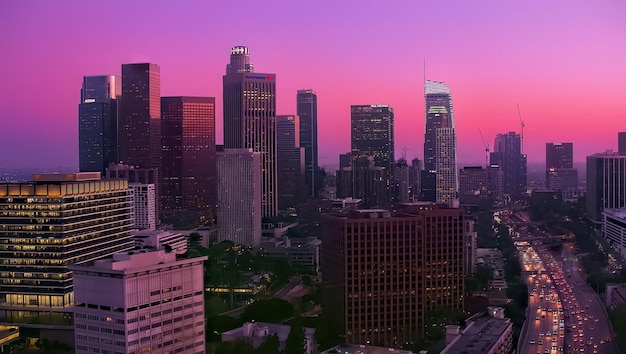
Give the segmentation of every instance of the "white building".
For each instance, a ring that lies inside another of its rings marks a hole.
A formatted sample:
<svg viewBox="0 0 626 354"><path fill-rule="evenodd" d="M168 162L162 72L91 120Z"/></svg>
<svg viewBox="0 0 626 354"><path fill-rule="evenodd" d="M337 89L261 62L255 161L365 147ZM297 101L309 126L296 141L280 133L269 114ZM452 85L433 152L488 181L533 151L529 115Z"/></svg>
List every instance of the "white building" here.
<svg viewBox="0 0 626 354"><path fill-rule="evenodd" d="M156 192L154 184L146 184L132 183L128 186L133 190L134 198L134 227L138 229L147 229L154 230L156 227Z"/></svg>
<svg viewBox="0 0 626 354"><path fill-rule="evenodd" d="M602 221L602 233L604 238L610 245L614 249L624 258L626 259L626 208L620 208L616 209L605 209L602 213L603 218Z"/></svg>
<svg viewBox="0 0 626 354"><path fill-rule="evenodd" d="M284 351L287 339L291 330L291 326L279 324L259 322L245 322L242 327L236 328L222 333L221 338L223 342L232 341L243 339L250 341L253 347L257 348L264 342L267 337L275 335L278 337L280 343L279 348L280 352ZM316 352L316 348L317 346L314 337L315 329L304 327L304 341L303 345L305 354L312 354Z"/></svg>
<svg viewBox="0 0 626 354"><path fill-rule="evenodd" d="M181 353L205 354L204 293L203 263L206 257L177 260L175 254L161 250L149 252L132 252L116 254L111 258L97 261L87 264L70 266L74 274L75 308L74 320L75 336L75 353Z"/></svg>
<svg viewBox="0 0 626 354"><path fill-rule="evenodd" d="M187 250L187 238L180 233L180 232L175 231L155 230L145 229L147 230L131 231L131 235L133 239L135 248L159 250L168 246L174 254L184 254Z"/></svg>
<svg viewBox="0 0 626 354"><path fill-rule="evenodd" d="M466 326L462 329L456 325L450 325L446 326L446 347L439 353L444 354L484 353L482 354L507 354L511 352L512 348L512 324L508 318L504 318L504 309L496 307L489 307L487 313L480 314L472 317L466 320Z"/></svg>
<svg viewBox="0 0 626 354"><path fill-rule="evenodd" d="M261 154L250 149L226 149L218 154L217 161L218 182L217 233L218 241L230 240L236 244L259 246L262 231L261 180Z"/></svg>

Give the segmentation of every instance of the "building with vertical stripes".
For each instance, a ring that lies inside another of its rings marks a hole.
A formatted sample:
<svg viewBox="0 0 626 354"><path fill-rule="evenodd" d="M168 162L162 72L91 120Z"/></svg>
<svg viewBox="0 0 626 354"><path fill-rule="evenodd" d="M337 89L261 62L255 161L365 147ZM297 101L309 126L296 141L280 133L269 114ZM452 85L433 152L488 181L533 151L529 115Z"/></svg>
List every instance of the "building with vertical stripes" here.
<svg viewBox="0 0 626 354"><path fill-rule="evenodd" d="M432 203L398 204L394 210L377 209L353 210L344 214L323 214L322 219L322 269L324 276L324 309L334 315L348 343L388 346L397 346L412 343L424 333L425 317L428 311L439 308L463 309L465 260L467 249L463 215L461 209L447 209Z"/></svg>

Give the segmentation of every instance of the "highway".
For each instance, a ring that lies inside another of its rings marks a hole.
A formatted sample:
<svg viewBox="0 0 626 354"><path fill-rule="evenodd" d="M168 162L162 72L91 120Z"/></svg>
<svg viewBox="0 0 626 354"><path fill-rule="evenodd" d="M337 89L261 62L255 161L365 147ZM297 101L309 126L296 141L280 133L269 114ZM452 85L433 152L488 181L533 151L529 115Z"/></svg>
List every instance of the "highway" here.
<svg viewBox="0 0 626 354"><path fill-rule="evenodd" d="M507 213L499 217L509 227L519 255L523 270L522 274L529 290L528 316L519 346L521 353L539 354L573 353L590 353L615 354L619 353L613 339L610 323L602 302L586 282L579 268L578 261L574 253L574 245L567 243L563 244L562 252L555 254L542 242L551 236L535 228L531 228L519 223L508 223Z"/></svg>

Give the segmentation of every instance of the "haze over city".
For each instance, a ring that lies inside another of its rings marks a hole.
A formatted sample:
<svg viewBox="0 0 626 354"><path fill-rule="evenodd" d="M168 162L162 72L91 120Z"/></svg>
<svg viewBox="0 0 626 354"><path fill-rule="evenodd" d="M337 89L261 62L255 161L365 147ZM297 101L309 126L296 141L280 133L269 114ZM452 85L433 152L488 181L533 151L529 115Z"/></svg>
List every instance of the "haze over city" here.
<svg viewBox="0 0 626 354"><path fill-rule="evenodd" d="M161 66L162 96L187 95L216 97L217 143L222 143L222 81L231 46L248 45L256 71L277 74L277 114L295 114L296 90L313 88L319 96L319 153L321 165L337 166L339 154L350 150L350 104L389 104L395 110L396 158L401 157L406 147L406 158L423 157L424 121L424 59L427 79L446 82L452 89L460 164L484 164L484 149L478 129L491 147L495 134L520 130L517 103L524 121L524 150L530 163L544 161L546 141L573 141L575 161L583 161L586 155L618 147L615 132L624 129L623 119L626 114L623 98L626 85L625 48L626 23L622 19L626 6L623 1L438 2L432 1L372 2L313 2L269 1L167 3L110 1L104 6L76 1L52 2L0 2L0 18L4 34L0 40L4 52L0 72L5 84L0 87L1 167L77 168L78 158L77 109L83 75L120 74L121 63L150 62Z"/></svg>

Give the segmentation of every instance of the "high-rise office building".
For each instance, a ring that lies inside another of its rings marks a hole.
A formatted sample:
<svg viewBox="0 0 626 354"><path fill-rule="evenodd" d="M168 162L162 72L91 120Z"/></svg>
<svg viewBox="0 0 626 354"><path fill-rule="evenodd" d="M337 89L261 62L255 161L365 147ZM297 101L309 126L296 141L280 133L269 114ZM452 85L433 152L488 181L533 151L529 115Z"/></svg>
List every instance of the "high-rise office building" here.
<svg viewBox="0 0 626 354"><path fill-rule="evenodd" d="M262 209L264 217L277 215L278 209L277 191L276 148L276 74L255 73L250 62L249 51L247 47L238 46L231 49L230 62L227 66L226 74L223 78L224 148L229 149L236 148L252 149L260 153L261 163Z"/></svg>
<svg viewBox="0 0 626 354"><path fill-rule="evenodd" d="M476 203L488 199L494 200L502 196L502 171L498 165L491 165L487 168L480 166L467 166L459 171L459 198L462 203Z"/></svg>
<svg viewBox="0 0 626 354"><path fill-rule="evenodd" d="M394 199L396 202L405 203L409 202L409 193L410 189L409 184L409 167L406 158L399 158L394 167Z"/></svg>
<svg viewBox="0 0 626 354"><path fill-rule="evenodd" d="M458 190L458 175L456 149L456 141L453 110L450 87L443 83L432 81L425 81L425 129L424 152L424 168L421 178L422 199L439 203L447 203L451 200L457 198Z"/></svg>
<svg viewBox="0 0 626 354"><path fill-rule="evenodd" d="M618 132L618 153L621 155L626 155L626 132Z"/></svg>
<svg viewBox="0 0 626 354"><path fill-rule="evenodd" d="M490 154L490 163L493 165L498 165L502 168L503 182L503 192L517 198L521 197L526 193L527 185L527 160L526 155L522 154L521 149L521 140L520 135L512 132L499 134L495 137L494 150Z"/></svg>
<svg viewBox="0 0 626 354"><path fill-rule="evenodd" d="M175 214L183 212L196 212L202 221L213 218L217 201L215 126L215 99L211 97L161 97L161 118L162 152L161 185L162 213L167 214Z"/></svg>
<svg viewBox="0 0 626 354"><path fill-rule="evenodd" d="M156 210L156 189L154 184L148 184L130 183L129 186L133 192L134 224L134 228L139 229L155 230L157 225Z"/></svg>
<svg viewBox="0 0 626 354"><path fill-rule="evenodd" d="M301 147L299 140L301 128L299 127L300 123L298 115L279 115L276 119L276 123L277 139L276 143L277 151L277 176L278 206L280 210L285 210L295 207L302 202L305 195L304 173L305 171L304 161L305 155L305 148Z"/></svg>
<svg viewBox="0 0 626 354"><path fill-rule="evenodd" d="M252 151L252 149L225 149L217 154L218 190L217 225L217 236L219 241L229 240L237 244L259 246L262 230L262 205L261 200L262 196L261 179L261 153Z"/></svg>
<svg viewBox="0 0 626 354"><path fill-rule="evenodd" d="M578 185L578 172L573 165L573 143L564 143L554 142L552 143L546 143L546 186L551 189L563 191L577 189Z"/></svg>
<svg viewBox="0 0 626 354"><path fill-rule="evenodd" d="M322 186L322 182L319 175L318 164L319 164L318 157L317 106L317 94L311 89L297 90L297 114L300 118L300 146L304 148L305 183L308 197L319 197L319 190Z"/></svg>
<svg viewBox="0 0 626 354"><path fill-rule="evenodd" d="M626 207L626 156L612 151L606 151L608 152L595 154L587 157L587 171L586 211L587 217L593 222L599 225L602 221L602 212L606 209L616 209Z"/></svg>
<svg viewBox="0 0 626 354"><path fill-rule="evenodd" d="M338 198L350 198L362 200L365 208L381 207L389 203L390 190L388 184L384 182L389 175L384 167L376 166L373 156L361 156L355 153L351 157L350 165L337 171L336 181L337 195Z"/></svg>
<svg viewBox="0 0 626 354"><path fill-rule="evenodd" d="M374 164L391 171L395 162L394 153L394 113L392 108L385 104L377 104L373 105L351 105L351 149L357 152L358 156L372 156L374 159Z"/></svg>
<svg viewBox="0 0 626 354"><path fill-rule="evenodd" d="M132 249L130 230L132 226L132 196L126 180L116 179L100 180L100 172L84 172L71 174L34 174L30 182L0 184L0 304L1 322L46 325L72 326L72 320L68 313L74 304L74 297L72 273L67 265L88 262Z"/></svg>
<svg viewBox="0 0 626 354"><path fill-rule="evenodd" d="M426 313L433 309L445 307L455 309L463 309L465 259L467 249L463 215L461 209L444 209L432 203L398 204L393 211L379 209L353 210L344 214L324 214L321 221L323 250L321 264L324 277L325 296L323 300L324 307L338 322L348 343L394 346L413 342L423 333Z"/></svg>
<svg viewBox="0 0 626 354"><path fill-rule="evenodd" d="M411 166L409 168L409 174L410 196L410 200L414 202L418 201L421 191L421 179L423 168L422 160L418 158L414 158L411 162Z"/></svg>
<svg viewBox="0 0 626 354"><path fill-rule="evenodd" d="M71 266L74 276L74 284L76 297L75 318L75 353L139 353L143 352L158 353L205 353L204 285L203 264L207 256L177 259L176 254L158 250L150 252L139 251L115 254L112 258L104 259L89 263Z"/></svg>
<svg viewBox="0 0 626 354"><path fill-rule="evenodd" d="M122 64L122 98L119 109L118 128L118 160L124 164L141 168L152 168L161 169L161 156L160 85L160 68L157 64L145 63Z"/></svg>
<svg viewBox="0 0 626 354"><path fill-rule="evenodd" d="M79 168L81 172L104 171L111 162L117 162L118 156L117 152L118 144L118 103L121 93L121 80L119 76L108 75L106 76L85 76L82 83L81 98L79 105Z"/></svg>
<svg viewBox="0 0 626 354"><path fill-rule="evenodd" d="M105 172L106 179L119 179L117 178L126 179L131 184L154 185L155 201L156 201L155 208L156 225L160 225L160 207L159 198L160 194L159 183L159 171L154 168L137 168L132 166L116 163L110 163Z"/></svg>

